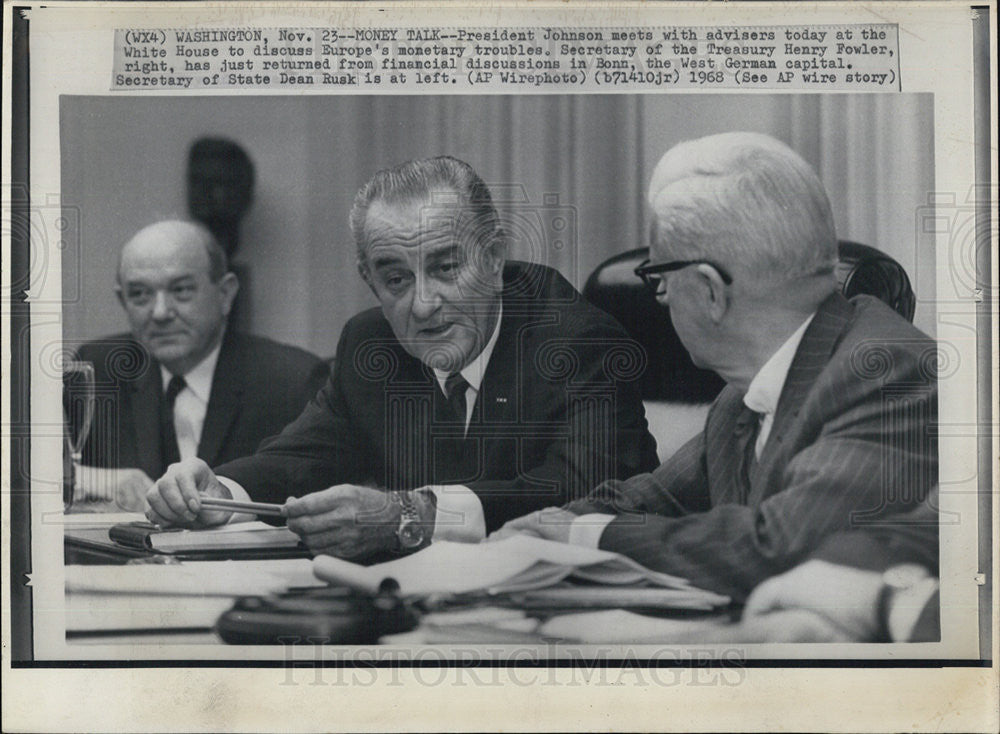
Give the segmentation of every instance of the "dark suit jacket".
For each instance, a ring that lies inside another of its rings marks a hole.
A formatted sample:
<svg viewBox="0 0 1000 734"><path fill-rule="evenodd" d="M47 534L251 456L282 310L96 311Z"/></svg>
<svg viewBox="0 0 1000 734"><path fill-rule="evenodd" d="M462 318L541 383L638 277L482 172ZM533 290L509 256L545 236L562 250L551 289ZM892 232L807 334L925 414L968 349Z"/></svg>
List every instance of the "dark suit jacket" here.
<svg viewBox="0 0 1000 734"><path fill-rule="evenodd" d="M297 420L252 456L217 468L217 472L240 483L254 499L275 502L342 483L360 483L392 489L410 489L432 484L461 484L474 490L482 502L488 531L526 512L582 496L602 480L650 469L656 465L655 441L648 433L637 382L645 363L644 352L611 317L587 303L561 275L546 267L508 261L504 271L503 310L498 338L484 377L465 439L459 421L444 422L434 417L434 405L440 390L430 369L403 350L379 308L352 317L342 332L332 379Z"/></svg>
<svg viewBox="0 0 1000 734"><path fill-rule="evenodd" d="M710 409L704 431L653 472L599 487L589 500L570 505L574 513L611 512L619 515L603 532L600 547L626 554L649 567L689 578L697 585L742 598L759 582L800 562L831 532L883 522L922 500L937 480L937 447L933 434L937 413L934 342L877 300L863 295L849 302L838 292L822 304L800 343L781 394L769 439L751 473L748 493L738 478L738 418L743 411L742 394L727 386Z"/></svg>
<svg viewBox="0 0 1000 734"><path fill-rule="evenodd" d="M901 516L894 522L850 531L838 532L825 539L812 557L834 563L878 572L882 572L895 565L912 563L924 566L933 576L939 573L939 556L938 491L935 486L925 500L912 511Z"/></svg>
<svg viewBox="0 0 1000 734"><path fill-rule="evenodd" d="M912 511L897 518L895 522L863 529L835 533L824 540L812 557L829 562L882 573L894 565L911 563L924 566L933 575L939 575L939 531L938 488L934 487L926 499ZM910 634L909 641L926 642L940 640L940 596L936 591L926 602Z"/></svg>
<svg viewBox="0 0 1000 734"><path fill-rule="evenodd" d="M211 465L251 453L263 439L277 433L300 413L302 408L324 383L329 373L329 366L310 353L263 338L229 331L225 336L213 378L211 393L197 455ZM163 390L159 364L130 335L122 334L82 344L77 351L78 358L94 364L98 400L92 429L83 453L83 464L103 467L140 468L155 480L163 470L160 452L159 413Z"/></svg>

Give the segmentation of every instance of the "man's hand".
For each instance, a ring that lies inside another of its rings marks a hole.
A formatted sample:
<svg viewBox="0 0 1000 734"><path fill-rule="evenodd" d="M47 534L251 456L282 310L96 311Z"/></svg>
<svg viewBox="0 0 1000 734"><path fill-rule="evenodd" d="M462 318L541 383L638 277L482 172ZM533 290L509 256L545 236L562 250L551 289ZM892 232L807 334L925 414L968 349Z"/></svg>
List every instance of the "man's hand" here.
<svg viewBox="0 0 1000 734"><path fill-rule="evenodd" d="M833 634L832 630L839 630L842 636L836 639L867 641L874 639L878 630L877 604L882 582L881 574L818 560L809 560L785 573L762 582L751 594L744 609L743 624L749 627L767 625L767 619L780 615L795 623L796 634L804 635L811 627L818 641L827 641ZM794 641L805 641L808 637L800 636ZM786 615L794 610L798 615Z"/></svg>
<svg viewBox="0 0 1000 734"><path fill-rule="evenodd" d="M202 509L199 498L204 495L226 499L232 499L231 493L218 479L207 464L200 459L192 458L170 465L167 471L146 494L146 515L150 522L163 526L176 526L196 528L220 525L229 521L233 513L226 511Z"/></svg>
<svg viewBox="0 0 1000 734"><path fill-rule="evenodd" d="M558 507L549 507L512 520L490 535L486 540L490 541L501 540L516 534L524 534L564 543L569 543L570 528L577 515Z"/></svg>
<svg viewBox="0 0 1000 734"><path fill-rule="evenodd" d="M307 547L315 554L326 554L348 559L358 559L394 549L396 544L396 531L400 523L401 509L388 492L354 485L336 486L298 498L290 498L285 505L288 528L300 536Z"/></svg>
<svg viewBox="0 0 1000 734"><path fill-rule="evenodd" d="M144 510L146 493L153 485L153 481L141 469L135 468L116 469L82 466L76 474L76 490L73 509L78 512L138 512Z"/></svg>
<svg viewBox="0 0 1000 734"><path fill-rule="evenodd" d="M765 615L746 618L732 629L732 639L727 641L750 643L844 642L858 641L854 634L826 615L808 609L788 609L770 613Z"/></svg>

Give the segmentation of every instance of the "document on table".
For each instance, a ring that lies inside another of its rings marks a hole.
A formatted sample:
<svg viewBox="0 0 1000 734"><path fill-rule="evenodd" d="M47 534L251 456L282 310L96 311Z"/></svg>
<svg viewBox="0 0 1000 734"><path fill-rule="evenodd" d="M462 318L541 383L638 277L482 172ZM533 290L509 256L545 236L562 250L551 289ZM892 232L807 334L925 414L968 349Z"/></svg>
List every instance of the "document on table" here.
<svg viewBox="0 0 1000 734"><path fill-rule="evenodd" d="M537 628L536 633L545 637L588 643L629 643L634 644L668 642L699 642L728 641L732 627L727 616L710 619L669 619L646 616L623 610L606 610L602 611L560 615L547 620Z"/></svg>
<svg viewBox="0 0 1000 734"><path fill-rule="evenodd" d="M123 630L210 629L220 615L232 606L234 597L262 595L284 591L291 588L324 586L323 582L316 578L309 559L194 561L180 563L113 566L83 565L66 567L66 631L70 633Z"/></svg>
<svg viewBox="0 0 1000 734"><path fill-rule="evenodd" d="M141 594L159 594L233 597L274 593L293 587L312 587L325 585L313 574L310 559L295 559L207 561L191 561L173 564L144 564L117 566L83 565L66 567L66 593Z"/></svg>
<svg viewBox="0 0 1000 734"><path fill-rule="evenodd" d="M66 527L104 526L109 527L118 524L134 522L142 522L147 519L142 513L132 512L73 512L61 516L61 522Z"/></svg>
<svg viewBox="0 0 1000 734"><path fill-rule="evenodd" d="M114 525L109 530L109 538L124 547L170 554L215 553L234 553L240 551L290 551L298 549L305 555L306 551L298 536L286 527L277 527L258 521L253 521L200 529L160 528L147 522Z"/></svg>
<svg viewBox="0 0 1000 734"><path fill-rule="evenodd" d="M630 559L612 552L560 543L525 535L517 535L499 541L470 544L442 541L404 558L367 567L328 556L319 556L313 560L315 574L333 584L343 585L374 593L385 579L392 578L398 583L402 594L462 593L474 591L508 592L549 587L572 575L609 586L623 586L644 583L688 592L686 599L697 595L710 607L728 603L727 597L696 589L683 579L647 569Z"/></svg>

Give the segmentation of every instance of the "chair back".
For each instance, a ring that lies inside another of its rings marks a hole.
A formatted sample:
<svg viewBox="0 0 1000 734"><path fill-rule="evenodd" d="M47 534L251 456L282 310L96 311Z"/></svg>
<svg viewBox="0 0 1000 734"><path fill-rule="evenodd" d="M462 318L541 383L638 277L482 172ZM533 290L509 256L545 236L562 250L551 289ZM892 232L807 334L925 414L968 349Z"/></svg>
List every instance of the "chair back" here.
<svg viewBox="0 0 1000 734"><path fill-rule="evenodd" d="M586 299L618 320L626 330L648 353L648 366L641 383L643 399L688 403L701 403L713 400L725 383L714 372L696 367L674 330L667 307L661 306L633 271L648 255L648 248L637 248L614 256L600 264L587 280L582 293ZM835 274L845 296L866 294L878 297L911 322L915 306L915 296L905 270L892 258L873 247L842 240L839 244L839 260Z"/></svg>

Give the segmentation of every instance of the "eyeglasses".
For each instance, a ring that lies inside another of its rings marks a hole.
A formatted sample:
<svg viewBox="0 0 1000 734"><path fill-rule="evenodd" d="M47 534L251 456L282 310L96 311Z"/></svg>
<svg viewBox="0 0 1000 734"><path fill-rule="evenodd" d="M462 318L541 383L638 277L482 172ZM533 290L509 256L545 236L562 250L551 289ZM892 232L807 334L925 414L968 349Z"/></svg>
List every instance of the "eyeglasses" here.
<svg viewBox="0 0 1000 734"><path fill-rule="evenodd" d="M677 271L694 264L708 264L716 270L726 286L732 284L732 278L724 268L708 260L698 260L674 261L652 265L648 258L634 269L635 274L657 295L662 295L661 285L662 279L656 276L664 273Z"/></svg>

